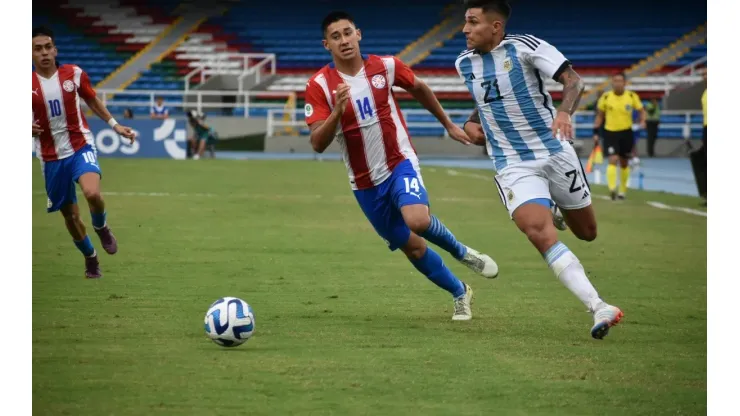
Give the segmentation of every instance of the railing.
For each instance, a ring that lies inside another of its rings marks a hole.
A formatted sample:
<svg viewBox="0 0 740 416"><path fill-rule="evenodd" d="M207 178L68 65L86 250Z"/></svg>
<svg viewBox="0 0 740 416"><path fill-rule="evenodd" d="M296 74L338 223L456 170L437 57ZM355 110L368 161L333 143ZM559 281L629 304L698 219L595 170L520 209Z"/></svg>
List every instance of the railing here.
<svg viewBox="0 0 740 416"><path fill-rule="evenodd" d="M666 75L665 78L664 95L668 96L672 90L678 86L693 82L697 82L701 81L703 74L699 66L707 64L707 56L704 56ZM687 82L687 78L690 78L690 82Z"/></svg>
<svg viewBox="0 0 740 416"><path fill-rule="evenodd" d="M306 127L305 121L296 116L304 110L269 109L267 113L267 137L276 136L287 129L299 130ZM703 114L699 111L670 111L666 110L661 112L662 115L679 115L684 117L684 121L680 123L661 123L659 127L668 129L675 128L681 128L683 138L691 138L691 128L701 128L704 123L691 123L691 117ZM438 121L408 121L409 115L431 115L428 111L421 109L410 109L402 111L408 128L438 128L444 130ZM578 130L584 129L590 132L593 128L593 122L576 122L581 117L593 118L594 111L580 111L575 113L573 117L574 137L577 137ZM451 109L444 111L453 119L466 118L471 114L470 110ZM444 131L439 137L449 137L448 132Z"/></svg>
<svg viewBox="0 0 740 416"><path fill-rule="evenodd" d="M255 84L259 84L261 81L263 72L269 72L264 70L266 66L270 64L269 75L275 75L276 71L276 58L275 54L251 54L256 58L254 59L262 58L260 61L250 67L248 59L245 68L245 72L238 76L238 91L244 91L244 79L248 76L255 75Z"/></svg>
<svg viewBox="0 0 740 416"><path fill-rule="evenodd" d="M239 92L243 91L243 79L247 76L256 74L257 80L261 80L261 76L264 71L268 71L270 74L274 75L276 71L276 59L275 54L261 53L220 53L216 54L208 55L207 59L189 63L195 68L184 77L186 92L196 85L193 81L194 77L200 75L199 84L206 82L209 77L216 75L228 75L237 76L239 81ZM256 64L251 63L254 60L259 60ZM265 68L269 65L269 69Z"/></svg>
<svg viewBox="0 0 740 416"><path fill-rule="evenodd" d="M218 109L231 109L244 108L244 118L249 118L250 108L257 108L279 109L285 111L286 104L295 94L291 92L257 91L215 91L197 90L193 91L151 90L119 90L99 89L97 93L102 102L108 106L129 107L133 109L146 108L148 113L155 103L155 97L163 97L166 107L185 110L195 109L199 111ZM254 97L258 96L264 98L271 97L284 98L286 103L273 103L255 102ZM148 96L148 101L131 99L132 96ZM234 102L221 102L222 97L234 97Z"/></svg>

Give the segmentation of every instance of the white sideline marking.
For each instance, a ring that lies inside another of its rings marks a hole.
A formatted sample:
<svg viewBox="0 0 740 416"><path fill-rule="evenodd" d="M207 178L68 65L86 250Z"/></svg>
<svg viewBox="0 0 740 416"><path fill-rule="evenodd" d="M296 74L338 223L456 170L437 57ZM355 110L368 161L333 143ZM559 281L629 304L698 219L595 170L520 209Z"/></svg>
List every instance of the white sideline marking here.
<svg viewBox="0 0 740 416"><path fill-rule="evenodd" d="M647 204L656 208L670 210L679 211L699 216L707 217L707 212L693 209L689 208L681 207L670 206L659 202L652 201L648 201Z"/></svg>
<svg viewBox="0 0 740 416"><path fill-rule="evenodd" d="M472 173L466 173L451 169L447 170L448 175L453 176L460 176L479 179L489 181L493 178L488 176Z"/></svg>
<svg viewBox="0 0 740 416"><path fill-rule="evenodd" d="M299 200L303 201L310 200L330 199L334 201L350 202L355 200L349 195L328 197L323 195L313 194L271 194L267 195L263 194L223 194L201 193L179 193L157 192L119 192L113 191L111 192L103 191L102 196L123 196L146 197L182 197L191 198L195 197L208 198L220 197L221 198L230 198L230 197L243 198L277 200ZM471 198L449 197L431 198L437 202L495 202L494 195L489 198ZM38 195L46 195L45 191L34 191L33 194Z"/></svg>

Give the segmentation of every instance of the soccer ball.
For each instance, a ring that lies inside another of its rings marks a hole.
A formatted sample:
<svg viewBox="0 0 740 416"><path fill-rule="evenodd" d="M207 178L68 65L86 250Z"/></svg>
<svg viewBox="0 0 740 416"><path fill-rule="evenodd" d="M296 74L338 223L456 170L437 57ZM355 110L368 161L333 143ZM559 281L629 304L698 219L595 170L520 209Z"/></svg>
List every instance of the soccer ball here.
<svg viewBox="0 0 740 416"><path fill-rule="evenodd" d="M232 297L224 297L214 302L209 308L205 316L204 323L204 328L207 336L216 343L225 347L236 347L246 342L253 334L255 326L255 318L251 307L244 301L238 298Z"/></svg>

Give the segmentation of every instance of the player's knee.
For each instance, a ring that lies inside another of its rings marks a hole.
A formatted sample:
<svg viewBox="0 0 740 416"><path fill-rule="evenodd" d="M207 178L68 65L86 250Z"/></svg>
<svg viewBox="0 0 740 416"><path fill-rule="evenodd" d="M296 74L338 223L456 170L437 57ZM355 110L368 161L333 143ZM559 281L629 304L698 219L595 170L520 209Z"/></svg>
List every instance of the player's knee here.
<svg viewBox="0 0 740 416"><path fill-rule="evenodd" d="M535 247L547 247L553 244L557 241L557 235L552 225L548 226L547 222L534 222L522 228L522 230L530 241Z"/></svg>
<svg viewBox="0 0 740 416"><path fill-rule="evenodd" d="M401 249L409 260L413 261L421 259L424 255L427 249L425 240L422 238L412 233L408 241Z"/></svg>
<svg viewBox="0 0 740 416"><path fill-rule="evenodd" d="M81 220L79 213L74 211L66 212L62 211L62 215L66 223L73 224L79 223Z"/></svg>
<svg viewBox="0 0 740 416"><path fill-rule="evenodd" d="M417 234L421 234L425 232L429 227L431 223L431 217L427 214L418 214L404 218L406 224L413 232Z"/></svg>
<svg viewBox="0 0 740 416"><path fill-rule="evenodd" d="M90 189L92 188L87 188L82 190L84 196L86 200L91 201L96 201L100 199L101 199L100 189L94 189L96 188Z"/></svg>
<svg viewBox="0 0 740 416"><path fill-rule="evenodd" d="M589 224L581 229L576 235L578 239L589 242L594 241L597 237L597 228L596 224Z"/></svg>

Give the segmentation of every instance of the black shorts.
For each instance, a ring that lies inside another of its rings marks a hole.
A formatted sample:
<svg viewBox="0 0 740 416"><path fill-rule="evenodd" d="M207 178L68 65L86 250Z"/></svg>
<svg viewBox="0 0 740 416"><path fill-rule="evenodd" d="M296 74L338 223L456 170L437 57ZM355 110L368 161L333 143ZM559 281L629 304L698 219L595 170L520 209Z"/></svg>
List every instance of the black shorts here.
<svg viewBox="0 0 740 416"><path fill-rule="evenodd" d="M604 150L607 156L617 155L623 158L631 158L634 145L634 133L632 129L617 131L612 131L604 130Z"/></svg>

